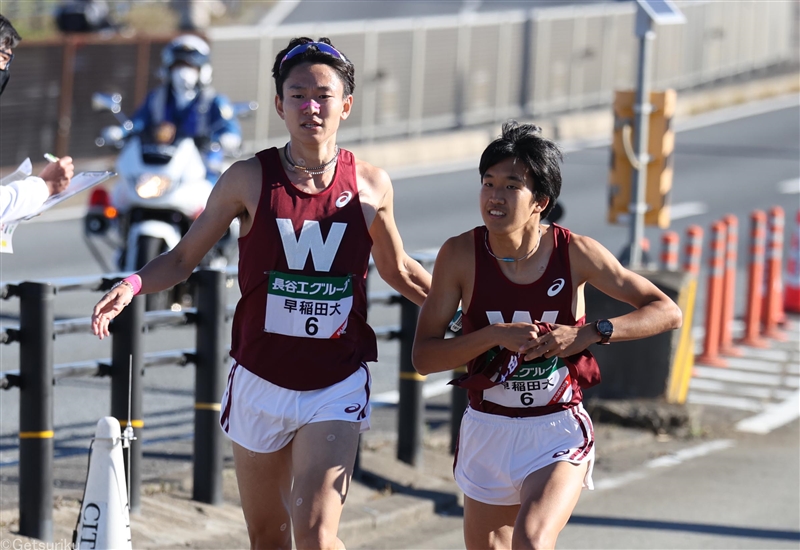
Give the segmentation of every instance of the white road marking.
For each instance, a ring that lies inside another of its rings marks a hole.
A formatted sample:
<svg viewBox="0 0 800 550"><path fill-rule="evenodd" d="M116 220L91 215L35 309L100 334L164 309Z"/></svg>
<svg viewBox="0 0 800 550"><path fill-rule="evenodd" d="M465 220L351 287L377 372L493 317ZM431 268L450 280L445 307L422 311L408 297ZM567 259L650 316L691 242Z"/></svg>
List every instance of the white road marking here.
<svg viewBox="0 0 800 550"><path fill-rule="evenodd" d="M791 389L766 386L759 386L728 383L716 380L712 380L701 378L694 378L691 382L691 390L714 393L731 396L739 396L755 398L765 400L773 400L777 401L785 399L791 396L795 391Z"/></svg>
<svg viewBox="0 0 800 550"><path fill-rule="evenodd" d="M670 208L670 219L675 220L689 217L704 214L708 212L708 205L701 202L685 202L671 205Z"/></svg>
<svg viewBox="0 0 800 550"><path fill-rule="evenodd" d="M648 462L640 469L615 477L597 480L594 484L595 491L599 491L617 488L627 484L648 477L654 469L674 467L689 460L733 447L736 443L732 440L716 440L678 451L669 455L657 458Z"/></svg>
<svg viewBox="0 0 800 550"><path fill-rule="evenodd" d="M791 397L780 403L767 406L765 411L753 417L742 420L735 426L738 431L760 434L765 434L794 420L800 417L800 391L794 393Z"/></svg>
<svg viewBox="0 0 800 550"><path fill-rule="evenodd" d="M777 189L779 193L784 194L796 194L800 193L800 178L796 178L782 181L777 184Z"/></svg>
<svg viewBox="0 0 800 550"><path fill-rule="evenodd" d="M709 405L740 410L755 412L760 412L765 409L762 401L741 397L736 397L712 394L706 394L702 392L698 392L690 389L689 393L687 397L687 402L693 404Z"/></svg>
<svg viewBox="0 0 800 550"><path fill-rule="evenodd" d="M440 395L448 392L452 390L452 386L450 386L443 380L437 380L439 381L429 382L423 385L422 394L424 398L428 398ZM373 395L370 400L371 404L375 406L386 406L399 404L399 391L393 390Z"/></svg>
<svg viewBox="0 0 800 550"><path fill-rule="evenodd" d="M779 386L783 383L781 375L759 372L752 372L715 367L710 367L699 365L694 366L694 373L696 377L711 379L727 382L732 382L748 384L767 385L772 385Z"/></svg>
<svg viewBox="0 0 800 550"><path fill-rule="evenodd" d="M798 106L798 96L794 92L781 96L755 101L714 110L685 119L676 121L675 131L680 132L718 124L760 115L775 111Z"/></svg>

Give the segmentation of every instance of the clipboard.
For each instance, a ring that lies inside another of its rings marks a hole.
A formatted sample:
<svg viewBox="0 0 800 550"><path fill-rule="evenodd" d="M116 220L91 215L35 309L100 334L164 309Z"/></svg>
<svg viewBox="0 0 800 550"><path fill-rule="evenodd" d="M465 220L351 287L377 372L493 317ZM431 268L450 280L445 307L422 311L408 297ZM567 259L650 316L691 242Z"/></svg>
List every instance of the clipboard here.
<svg viewBox="0 0 800 550"><path fill-rule="evenodd" d="M25 217L0 224L0 253L13 253L12 236L20 222L29 220L40 215L57 204L75 195L109 179L117 174L112 171L89 171L75 174L66 190L60 193L50 196L37 211ZM24 172L25 162L24 162L12 176L16 176ZM26 159L26 163L30 164L30 160Z"/></svg>

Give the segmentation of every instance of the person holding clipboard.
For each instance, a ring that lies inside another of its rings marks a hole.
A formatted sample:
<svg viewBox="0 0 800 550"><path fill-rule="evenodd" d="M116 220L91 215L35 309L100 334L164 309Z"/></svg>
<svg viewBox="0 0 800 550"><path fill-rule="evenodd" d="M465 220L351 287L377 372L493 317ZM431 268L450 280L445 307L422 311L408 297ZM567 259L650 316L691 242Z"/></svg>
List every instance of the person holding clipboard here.
<svg viewBox="0 0 800 550"><path fill-rule="evenodd" d="M38 176L28 176L0 187L0 224L24 218L38 211L47 199L51 196L62 192L67 188L74 173L73 158L66 156L59 159L49 154L49 161L47 165ZM10 66L14 56L12 51L18 44L21 38L8 19L0 14L0 95L5 88L10 76Z"/></svg>

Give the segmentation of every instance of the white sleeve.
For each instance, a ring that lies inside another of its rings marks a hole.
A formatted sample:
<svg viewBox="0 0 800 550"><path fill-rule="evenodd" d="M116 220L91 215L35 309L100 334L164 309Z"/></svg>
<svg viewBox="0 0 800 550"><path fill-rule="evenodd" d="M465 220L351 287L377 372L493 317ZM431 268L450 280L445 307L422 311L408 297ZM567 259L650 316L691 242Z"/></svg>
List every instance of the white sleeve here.
<svg viewBox="0 0 800 550"><path fill-rule="evenodd" d="M46 201L50 194L49 189L42 178L34 176L30 176L22 180L13 182L7 185L0 186L0 223L16 220L34 213Z"/></svg>

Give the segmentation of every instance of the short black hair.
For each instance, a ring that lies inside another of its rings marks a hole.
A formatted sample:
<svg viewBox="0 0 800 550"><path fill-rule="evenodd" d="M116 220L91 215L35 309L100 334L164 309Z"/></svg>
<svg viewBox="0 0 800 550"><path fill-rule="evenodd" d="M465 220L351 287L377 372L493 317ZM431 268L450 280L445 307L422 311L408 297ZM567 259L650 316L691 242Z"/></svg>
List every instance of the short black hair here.
<svg viewBox="0 0 800 550"><path fill-rule="evenodd" d="M0 47L7 49L12 49L16 47L22 39L9 20L4 16L0 14Z"/></svg>
<svg viewBox="0 0 800 550"><path fill-rule="evenodd" d="M281 67L281 62L286 54L297 46L316 41L307 37L298 37L291 40L286 48L280 51L276 57L272 72L275 82L277 94L283 101L283 84L293 68L301 63L319 63L328 65L335 70L343 84L344 92L344 98L352 94L355 88L355 70L353 64L347 60L340 59L327 53L319 51L315 46L311 46L305 51L289 59ZM329 38L321 37L316 42L324 43L333 47Z"/></svg>
<svg viewBox="0 0 800 550"><path fill-rule="evenodd" d="M546 217L554 207L560 194L562 179L560 164L564 159L560 148L556 143L541 136L541 128L532 124L520 124L515 121L508 121L502 125L502 135L490 143L482 154L479 165L479 170L481 177L493 166L509 158L519 159L528 169L533 178L532 190L536 198L547 197L549 201L548 205L541 214L542 219Z"/></svg>

